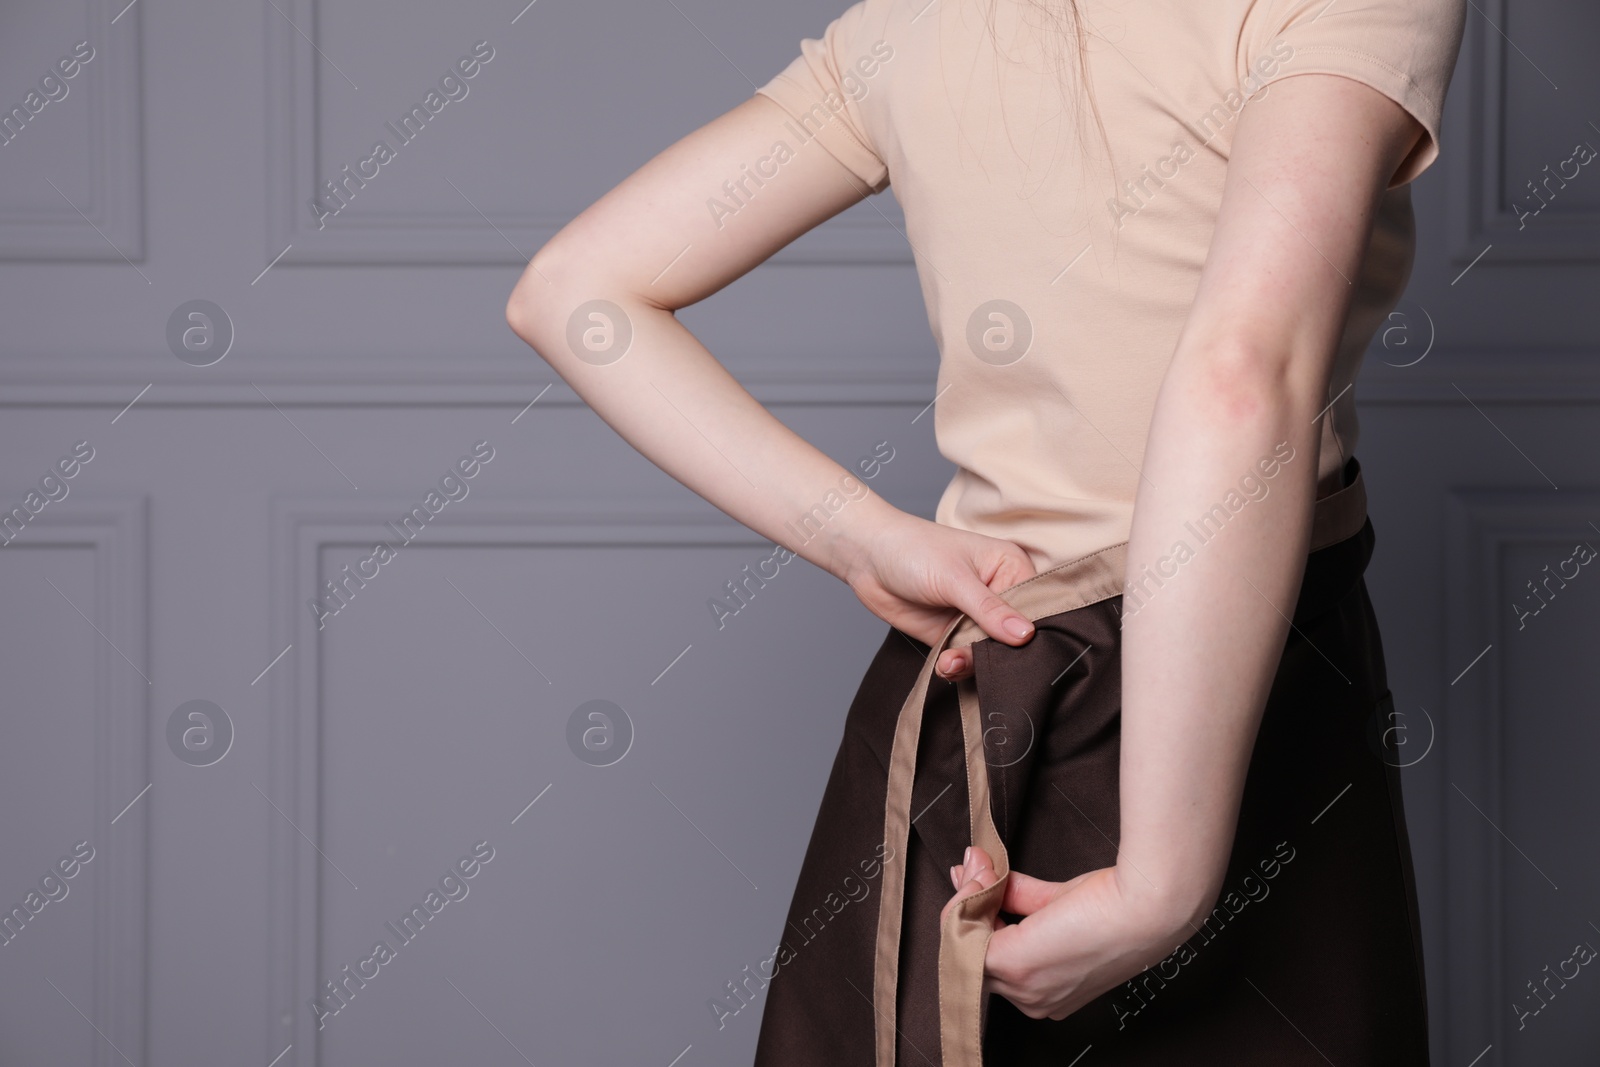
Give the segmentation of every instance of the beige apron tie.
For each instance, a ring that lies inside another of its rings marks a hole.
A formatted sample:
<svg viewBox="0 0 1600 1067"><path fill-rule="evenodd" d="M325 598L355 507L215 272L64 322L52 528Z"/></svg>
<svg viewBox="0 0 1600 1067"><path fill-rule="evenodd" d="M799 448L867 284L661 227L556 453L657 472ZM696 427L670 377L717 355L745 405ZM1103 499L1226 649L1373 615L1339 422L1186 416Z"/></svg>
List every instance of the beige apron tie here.
<svg viewBox="0 0 1600 1067"><path fill-rule="evenodd" d="M993 885L962 900L947 916L940 930L938 985L942 1067L982 1067L983 984L986 949L1010 874L1008 855L993 822L975 673L956 682L964 747L971 842L989 852L997 878ZM946 649L967 647L987 637L975 621L963 614L951 622L928 655L897 719L888 771L884 839L892 856L906 857L909 836L911 796L924 707L938 656ZM1124 542L1056 566L998 594L1030 622L1086 606L1122 593L1128 543ZM905 862L885 864L877 928L873 994L875 1013L875 1062L878 1067L895 1067L898 968L904 898ZM1357 465L1354 479L1345 488L1316 501L1309 551L1315 551L1361 532L1367 513L1364 485Z"/></svg>

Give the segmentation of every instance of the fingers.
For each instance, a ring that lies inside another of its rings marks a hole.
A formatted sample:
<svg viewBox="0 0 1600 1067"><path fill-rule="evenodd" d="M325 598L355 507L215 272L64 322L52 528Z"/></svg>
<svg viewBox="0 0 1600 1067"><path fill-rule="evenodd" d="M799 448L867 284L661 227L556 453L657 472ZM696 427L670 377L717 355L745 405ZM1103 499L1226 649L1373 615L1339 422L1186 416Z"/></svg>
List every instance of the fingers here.
<svg viewBox="0 0 1600 1067"><path fill-rule="evenodd" d="M994 884L998 879L991 859L982 847L974 845L969 847L966 851L962 865L951 868L953 883L959 895L969 895Z"/></svg>
<svg viewBox="0 0 1600 1067"><path fill-rule="evenodd" d="M1005 997L1018 1011L1033 1019L1064 1018L1067 1013L1054 1004L1042 1001L1036 979L1029 977L1037 954L1021 924L998 928L989 939L986 950L983 991Z"/></svg>
<svg viewBox="0 0 1600 1067"><path fill-rule="evenodd" d="M991 537L940 527L944 535L955 538L954 551L946 554L927 572L932 585L920 591L920 603L947 605L975 621L986 636L1010 645L1021 645L1031 639L1035 626L995 592L1006 589L1034 576L1036 572L1029 554L1016 544ZM952 681L970 675L973 669L972 653L963 647L942 651L935 665L935 674ZM863 602L884 617L865 596ZM921 638L931 644L936 638ZM888 618L892 625L900 625L892 618Z"/></svg>
<svg viewBox="0 0 1600 1067"><path fill-rule="evenodd" d="M950 868L952 883L957 892L941 911L941 924L948 913L962 900L995 884L998 877L985 851L981 847L973 846L968 848L962 865Z"/></svg>
<svg viewBox="0 0 1600 1067"><path fill-rule="evenodd" d="M969 676L973 671L972 657L968 648L948 649L941 653L935 667L935 673L944 678L952 681Z"/></svg>
<svg viewBox="0 0 1600 1067"><path fill-rule="evenodd" d="M1061 894L1072 883L1043 880L1014 870L1009 875L1000 910L1025 917L1039 910ZM949 872L953 887L959 895L968 895L997 881L992 861L981 846L972 846L967 851L963 864L950 867Z"/></svg>
<svg viewBox="0 0 1600 1067"><path fill-rule="evenodd" d="M984 549L978 551L974 559L975 568L979 578L991 591L1001 592L1035 576L1037 572L1029 555L1022 547L1010 541L997 540L985 544Z"/></svg>
<svg viewBox="0 0 1600 1067"><path fill-rule="evenodd" d="M950 868L950 882L959 893L965 889L975 894L978 889L968 889L968 884L972 881L982 881L978 888L995 885L995 868L994 861L990 861L988 853L978 845L970 845L960 863Z"/></svg>
<svg viewBox="0 0 1600 1067"><path fill-rule="evenodd" d="M976 622L986 635L1010 645L1021 645L1031 638L1035 628L1033 624L979 579L976 573L963 573L954 577L955 586L950 596L951 603ZM970 676L974 669L971 648L959 648L942 651L934 670L941 677L952 681Z"/></svg>
<svg viewBox="0 0 1600 1067"><path fill-rule="evenodd" d="M1031 637L1034 630L1034 625L981 581L975 573L965 572L953 577L954 586L950 600L954 606L973 619L986 635L1009 645L1021 645Z"/></svg>
<svg viewBox="0 0 1600 1067"><path fill-rule="evenodd" d="M1043 880L1012 870L1003 898L1002 910L1015 915L1028 916L1042 908L1061 893L1064 883Z"/></svg>

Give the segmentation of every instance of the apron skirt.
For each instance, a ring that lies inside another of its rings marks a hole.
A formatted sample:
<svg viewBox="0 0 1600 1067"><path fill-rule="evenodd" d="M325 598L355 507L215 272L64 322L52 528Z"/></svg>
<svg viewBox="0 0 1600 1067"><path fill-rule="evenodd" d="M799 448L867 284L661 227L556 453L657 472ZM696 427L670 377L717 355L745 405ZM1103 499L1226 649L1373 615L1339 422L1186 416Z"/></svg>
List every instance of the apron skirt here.
<svg viewBox="0 0 1600 1067"><path fill-rule="evenodd" d="M1199 930L1165 959L1059 1021L1029 1019L1001 996L981 992L983 953L1010 869L1058 882L1115 863L1119 836L1120 618L1125 543L1051 569L1000 594L1035 622L1036 634L1021 648L997 643L962 616L933 647L890 629L850 708L780 940L770 963L755 1067L973 1067L1002 1065L1198 1067L1427 1065L1427 1016L1415 886L1389 718L1392 707L1377 624L1362 576L1375 544L1358 463L1350 459L1343 489L1318 501L1302 588L1252 754L1222 896ZM1003 881L968 900L940 928L939 913L954 894L947 871L973 842L986 846ZM970 645L975 674L957 683L931 675L938 650Z"/></svg>

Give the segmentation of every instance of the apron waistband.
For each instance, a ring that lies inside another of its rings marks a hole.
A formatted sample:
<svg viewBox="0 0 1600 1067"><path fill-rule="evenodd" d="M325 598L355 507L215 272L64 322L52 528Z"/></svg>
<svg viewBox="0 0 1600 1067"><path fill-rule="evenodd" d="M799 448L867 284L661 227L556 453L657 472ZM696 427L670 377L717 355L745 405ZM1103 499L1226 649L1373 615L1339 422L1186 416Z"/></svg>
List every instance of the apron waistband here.
<svg viewBox="0 0 1600 1067"><path fill-rule="evenodd" d="M987 945L1009 876L1008 855L992 820L987 765L982 755L983 736L975 674L957 681L969 803L970 839L993 857L996 883L962 901L948 916L941 929L937 964L942 1067L982 1067L983 975ZM930 651L897 719L888 772L884 840L897 856L905 856L909 837L911 796L924 708L936 661L944 649L966 647L987 637L975 621L963 614L953 621ZM1000 592L1000 596L1031 622L1120 595L1125 577L1127 541L1051 568ZM873 994L877 1067L895 1067L898 969L904 901L905 864L885 864L876 940ZM1360 533L1367 519L1367 500L1359 464L1352 456L1345 467L1345 487L1315 502L1309 551L1317 551Z"/></svg>

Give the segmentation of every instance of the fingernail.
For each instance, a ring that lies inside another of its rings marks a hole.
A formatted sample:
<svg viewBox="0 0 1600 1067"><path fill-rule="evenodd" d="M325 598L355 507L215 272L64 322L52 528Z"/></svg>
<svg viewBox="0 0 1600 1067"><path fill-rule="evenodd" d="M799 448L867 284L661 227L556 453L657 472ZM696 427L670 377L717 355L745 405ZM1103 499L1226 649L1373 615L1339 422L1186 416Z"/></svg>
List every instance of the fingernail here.
<svg viewBox="0 0 1600 1067"><path fill-rule="evenodd" d="M1012 616L1006 620L1003 625L1005 630L1014 637L1019 639L1027 637L1033 631L1033 626L1020 616Z"/></svg>
<svg viewBox="0 0 1600 1067"><path fill-rule="evenodd" d="M970 864L972 850L970 846L968 846L965 851L962 866L964 867Z"/></svg>

